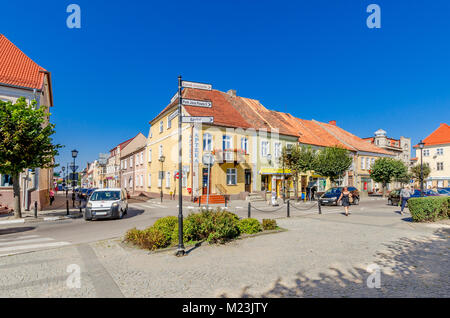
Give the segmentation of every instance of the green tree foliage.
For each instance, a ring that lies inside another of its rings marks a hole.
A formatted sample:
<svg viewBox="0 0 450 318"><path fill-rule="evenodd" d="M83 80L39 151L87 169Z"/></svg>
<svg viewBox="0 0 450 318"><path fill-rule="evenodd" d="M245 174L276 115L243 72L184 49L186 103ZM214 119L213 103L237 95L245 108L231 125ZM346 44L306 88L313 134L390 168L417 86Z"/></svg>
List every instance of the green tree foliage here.
<svg viewBox="0 0 450 318"><path fill-rule="evenodd" d="M371 169L370 175L372 179L376 182L382 183L383 187L383 195L387 184L394 180L405 180L408 176L408 170L405 164L401 160L390 158L378 158L374 163Z"/></svg>
<svg viewBox="0 0 450 318"><path fill-rule="evenodd" d="M313 149L309 146L302 146L296 145L289 149L283 146L282 155L280 158L280 164L282 165L284 159L284 163L287 169L290 169L295 179L294 183L295 189L295 197L298 197L298 187L297 189L298 181L298 177L301 173L305 173L308 171L314 170L314 166L316 158L316 155Z"/></svg>
<svg viewBox="0 0 450 318"><path fill-rule="evenodd" d="M327 177L333 182L343 176L345 172L349 169L352 163L352 158L348 150L337 146L333 147L327 147L320 150L317 155L314 164L314 171L322 176Z"/></svg>
<svg viewBox="0 0 450 318"><path fill-rule="evenodd" d="M30 105L26 102L25 98L21 97L14 103L0 101L0 174L6 174L11 175L13 182L15 216L21 218L19 174L26 169L43 168L50 168L55 166L54 162L54 158L58 153L58 149L63 146L52 144L52 139L51 137L54 133L54 125L49 123L49 114L46 107L36 108L36 103L34 100Z"/></svg>
<svg viewBox="0 0 450 318"><path fill-rule="evenodd" d="M420 163L415 165L411 168L411 171L412 177L415 181L419 182L422 180L420 179L421 173L421 167ZM423 166L423 179L427 179L431 172L431 169L428 163L424 163Z"/></svg>

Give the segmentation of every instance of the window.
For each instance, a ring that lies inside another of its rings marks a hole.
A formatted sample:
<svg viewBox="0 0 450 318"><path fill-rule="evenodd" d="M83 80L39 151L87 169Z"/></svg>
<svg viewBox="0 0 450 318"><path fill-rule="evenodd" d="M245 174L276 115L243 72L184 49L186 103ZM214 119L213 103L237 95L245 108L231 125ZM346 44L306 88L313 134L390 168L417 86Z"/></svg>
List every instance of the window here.
<svg viewBox="0 0 450 318"><path fill-rule="evenodd" d="M366 158L366 169L369 170L370 168L370 158Z"/></svg>
<svg viewBox="0 0 450 318"><path fill-rule="evenodd" d="M373 157L371 160L371 168L372 168L375 162L375 160Z"/></svg>
<svg viewBox="0 0 450 318"><path fill-rule="evenodd" d="M124 160L124 169L127 169L127 160Z"/></svg>
<svg viewBox="0 0 450 318"><path fill-rule="evenodd" d="M171 127L172 120L168 118L167 121L167 129L170 129Z"/></svg>
<svg viewBox="0 0 450 318"><path fill-rule="evenodd" d="M132 156L129 158L130 162L130 169L133 165L133 157Z"/></svg>
<svg viewBox="0 0 450 318"><path fill-rule="evenodd" d="M262 141L261 144L261 156L263 157L267 157L268 153L268 145L269 145L268 141Z"/></svg>
<svg viewBox="0 0 450 318"><path fill-rule="evenodd" d="M148 152L148 162L151 162L152 160L152 149L149 149Z"/></svg>
<svg viewBox="0 0 450 318"><path fill-rule="evenodd" d="M437 148L436 151L436 155L443 155L443 148Z"/></svg>
<svg viewBox="0 0 450 318"><path fill-rule="evenodd" d="M237 183L237 169L235 168L228 168L227 171L227 185L236 185Z"/></svg>
<svg viewBox="0 0 450 318"><path fill-rule="evenodd" d="M281 157L281 143L275 143L274 146L274 154L275 158L277 158Z"/></svg>
<svg viewBox="0 0 450 318"><path fill-rule="evenodd" d="M140 164L143 164L144 160L143 155L144 157L144 153L142 151L140 154Z"/></svg>
<svg viewBox="0 0 450 318"><path fill-rule="evenodd" d="M163 145L159 145L159 158L161 158L163 154Z"/></svg>
<svg viewBox="0 0 450 318"><path fill-rule="evenodd" d="M124 179L124 186L126 189L127 185L127 181L128 180Z"/></svg>
<svg viewBox="0 0 450 318"><path fill-rule="evenodd" d="M136 154L135 157L136 157L135 164L137 167L139 163L139 154Z"/></svg>
<svg viewBox="0 0 450 318"><path fill-rule="evenodd" d="M151 173L149 173L148 176L148 187L151 188Z"/></svg>
<svg viewBox="0 0 450 318"><path fill-rule="evenodd" d="M162 133L163 131L163 121L160 122L159 132Z"/></svg>
<svg viewBox="0 0 450 318"><path fill-rule="evenodd" d="M143 187L143 175L140 175L140 186Z"/></svg>
<svg viewBox="0 0 450 318"><path fill-rule="evenodd" d="M444 170L443 166L443 162L438 162L437 165L437 170L440 171Z"/></svg>
<svg viewBox="0 0 450 318"><path fill-rule="evenodd" d="M244 137L242 138L241 139L241 148L244 152L246 155L248 152L248 139Z"/></svg>
<svg viewBox="0 0 450 318"><path fill-rule="evenodd" d="M231 136L225 135L223 135L223 150L231 149L232 147L232 145Z"/></svg>
<svg viewBox="0 0 450 318"><path fill-rule="evenodd" d="M429 149L424 149L423 152L423 156L425 156L426 157L430 155L430 153Z"/></svg>
<svg viewBox="0 0 450 318"><path fill-rule="evenodd" d="M170 181L171 183L170 176L170 172L167 172L166 175L166 188L170 188Z"/></svg>
<svg viewBox="0 0 450 318"><path fill-rule="evenodd" d="M12 182L12 178L11 176L6 174L2 175L0 173L0 187L10 187L14 184Z"/></svg>
<svg viewBox="0 0 450 318"><path fill-rule="evenodd" d="M212 137L209 133L205 133L203 136L203 151L212 151Z"/></svg>
<svg viewBox="0 0 450 318"><path fill-rule="evenodd" d="M364 170L365 168L365 159L363 156L361 159L361 169Z"/></svg>
<svg viewBox="0 0 450 318"><path fill-rule="evenodd" d="M123 171L124 164L123 160L121 160L121 168Z"/></svg>
<svg viewBox="0 0 450 318"><path fill-rule="evenodd" d="M135 183L136 187L139 186L139 176L136 175L135 179Z"/></svg>

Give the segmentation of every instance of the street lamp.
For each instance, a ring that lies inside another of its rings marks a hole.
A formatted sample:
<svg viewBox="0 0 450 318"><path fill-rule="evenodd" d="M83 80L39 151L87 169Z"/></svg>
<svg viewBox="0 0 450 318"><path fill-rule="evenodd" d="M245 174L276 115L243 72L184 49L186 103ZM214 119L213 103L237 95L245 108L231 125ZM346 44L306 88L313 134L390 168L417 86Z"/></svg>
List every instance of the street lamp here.
<svg viewBox="0 0 450 318"><path fill-rule="evenodd" d="M72 187L73 193L72 191L73 208L75 205L75 179L75 170L76 172L75 160L78 154L78 151L74 149L74 150L71 151L72 156L73 160L73 164L72 169L73 172L72 177Z"/></svg>
<svg viewBox="0 0 450 318"><path fill-rule="evenodd" d="M160 196L161 204L163 201L163 181L164 181L163 179L164 175L163 164L165 160L165 156L163 155L162 154L158 160L161 162L161 189Z"/></svg>
<svg viewBox="0 0 450 318"><path fill-rule="evenodd" d="M420 139L419 146L421 153L421 167L420 171L421 193L421 198L423 195L423 190L424 192L423 183L423 154L424 142L421 140Z"/></svg>
<svg viewBox="0 0 450 318"><path fill-rule="evenodd" d="M285 162L290 154L291 154L291 150L287 148L286 149L284 156L282 153L283 173L283 203L285 203L286 197L286 184L285 167Z"/></svg>

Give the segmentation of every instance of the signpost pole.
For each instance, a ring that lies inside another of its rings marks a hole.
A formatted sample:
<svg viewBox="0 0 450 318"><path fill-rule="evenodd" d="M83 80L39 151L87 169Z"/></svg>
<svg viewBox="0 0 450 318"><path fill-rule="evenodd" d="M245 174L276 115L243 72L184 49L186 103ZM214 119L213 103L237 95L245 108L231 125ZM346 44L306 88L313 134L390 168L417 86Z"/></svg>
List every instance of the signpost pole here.
<svg viewBox="0 0 450 318"><path fill-rule="evenodd" d="M183 237L183 223L182 200L182 172L181 174L182 168L182 99L181 95L182 83L182 78L180 75L178 78L178 97L179 101L178 106L178 118L179 116L178 125L178 140L179 156L178 160L179 184L179 215L178 213L179 242L178 249L175 256L184 256L185 252L184 250Z"/></svg>
<svg viewBox="0 0 450 318"><path fill-rule="evenodd" d="M209 200L210 184L210 174L211 162L211 158L209 153L208 156L208 172L207 189L207 196L206 209L208 212L209 204Z"/></svg>

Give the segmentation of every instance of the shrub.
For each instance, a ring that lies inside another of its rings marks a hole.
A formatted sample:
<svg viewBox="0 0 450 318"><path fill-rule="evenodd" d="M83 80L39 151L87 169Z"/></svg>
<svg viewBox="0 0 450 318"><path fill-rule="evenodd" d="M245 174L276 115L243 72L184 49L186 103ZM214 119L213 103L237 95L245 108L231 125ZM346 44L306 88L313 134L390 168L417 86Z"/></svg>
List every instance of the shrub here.
<svg viewBox="0 0 450 318"><path fill-rule="evenodd" d="M152 227L162 232L166 238L166 239L169 242L166 244L170 244L171 239L174 229L178 222L178 218L175 216L166 216L168 217L164 217L157 220Z"/></svg>
<svg viewBox="0 0 450 318"><path fill-rule="evenodd" d="M272 219L263 219L262 222L262 226L264 230L273 230L277 229L277 225L276 220Z"/></svg>
<svg viewBox="0 0 450 318"><path fill-rule="evenodd" d="M252 234L260 232L263 230L261 223L257 220L253 218L246 218L248 219L243 219L239 221L238 226L241 233Z"/></svg>
<svg viewBox="0 0 450 318"><path fill-rule="evenodd" d="M138 230L135 228L128 231L125 236L125 240L145 249L154 250L161 248L167 247L169 242L166 238L164 234L156 228L151 227L145 230Z"/></svg>
<svg viewBox="0 0 450 318"><path fill-rule="evenodd" d="M239 219L237 215L233 213L226 211L222 211L218 210L212 213L213 231L208 236L207 241L211 243L224 243L240 235L239 226L238 228Z"/></svg>
<svg viewBox="0 0 450 318"><path fill-rule="evenodd" d="M412 216L413 222L420 222L435 221L439 219L449 218L449 203L450 201L448 197L423 197L421 198L412 198L408 200L408 207Z"/></svg>

